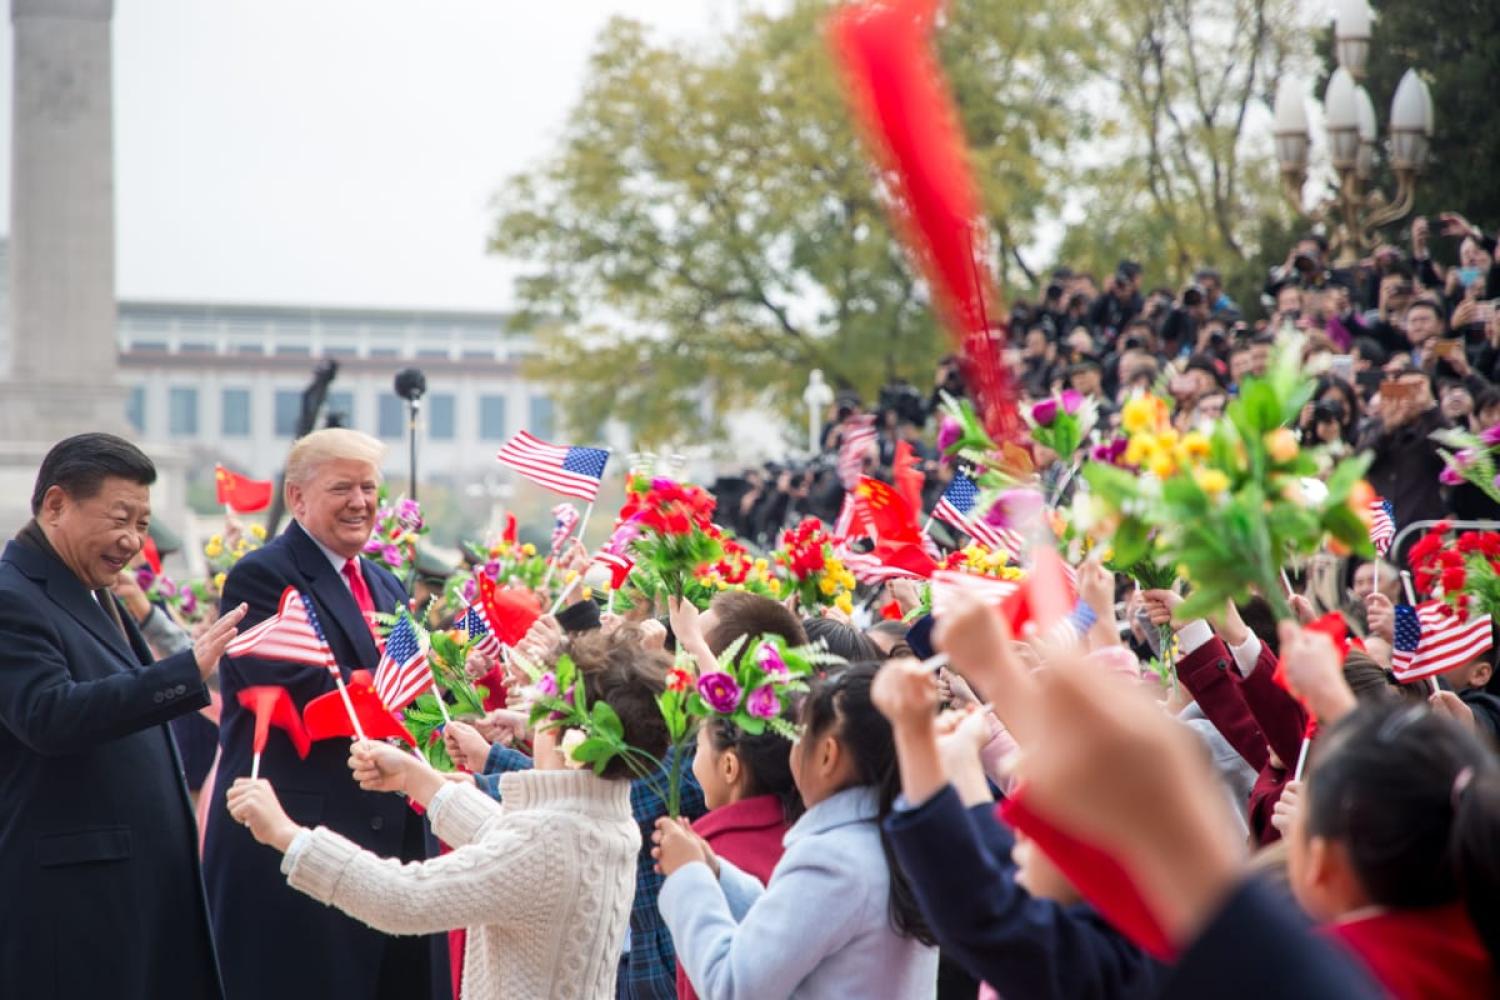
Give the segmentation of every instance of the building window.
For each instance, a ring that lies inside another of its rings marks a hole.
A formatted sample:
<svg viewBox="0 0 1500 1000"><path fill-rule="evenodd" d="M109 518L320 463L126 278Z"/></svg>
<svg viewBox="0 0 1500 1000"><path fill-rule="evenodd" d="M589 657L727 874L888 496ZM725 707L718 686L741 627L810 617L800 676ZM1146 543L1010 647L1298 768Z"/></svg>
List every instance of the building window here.
<svg viewBox="0 0 1500 1000"><path fill-rule="evenodd" d="M174 387L169 389L169 413L168 430L171 437L195 437L198 432L198 389L186 387Z"/></svg>
<svg viewBox="0 0 1500 1000"><path fill-rule="evenodd" d="M379 397L378 432L380 437L386 439L400 439L406 431L405 401L393 394L383 394Z"/></svg>
<svg viewBox="0 0 1500 1000"><path fill-rule="evenodd" d="M482 395L480 399L480 438L487 440L503 440L506 435L506 397L498 395Z"/></svg>
<svg viewBox="0 0 1500 1000"><path fill-rule="evenodd" d="M134 386L130 390L126 406L126 418L130 425L139 433L144 433L146 428L145 419L146 396L144 386Z"/></svg>
<svg viewBox="0 0 1500 1000"><path fill-rule="evenodd" d="M455 439L455 398L452 394L438 393L430 396L427 401L429 437L435 441L450 441Z"/></svg>
<svg viewBox="0 0 1500 1000"><path fill-rule="evenodd" d="M549 440L554 436L554 417L552 400L548 397L532 396L529 401L529 430L538 437Z"/></svg>
<svg viewBox="0 0 1500 1000"><path fill-rule="evenodd" d="M340 418L336 426L349 427L356 427L355 401L353 391L334 391L328 393L325 401L324 416L325 424L332 425L327 423L334 419L336 415Z"/></svg>
<svg viewBox="0 0 1500 1000"><path fill-rule="evenodd" d="M302 394L300 390L283 390L275 391L275 432L278 437L292 437L296 434L302 406Z"/></svg>
<svg viewBox="0 0 1500 1000"><path fill-rule="evenodd" d="M225 388L222 394L221 433L226 436L245 437L251 434L251 395L249 389L239 388Z"/></svg>

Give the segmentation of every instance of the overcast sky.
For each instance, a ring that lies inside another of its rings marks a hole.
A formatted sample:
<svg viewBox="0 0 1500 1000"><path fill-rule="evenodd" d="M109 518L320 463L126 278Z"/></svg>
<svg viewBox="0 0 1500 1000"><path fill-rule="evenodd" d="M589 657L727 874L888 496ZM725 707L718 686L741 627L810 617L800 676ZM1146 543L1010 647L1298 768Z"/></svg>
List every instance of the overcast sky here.
<svg viewBox="0 0 1500 1000"><path fill-rule="evenodd" d="M277 303L502 308L509 303L510 265L484 252L492 196L503 178L546 154L579 90L594 37L610 16L623 13L645 20L667 38L696 38L730 22L741 0L424 0L116 0L114 47L118 284L120 297ZM8 226L12 34L5 0L0 141L5 230Z"/></svg>

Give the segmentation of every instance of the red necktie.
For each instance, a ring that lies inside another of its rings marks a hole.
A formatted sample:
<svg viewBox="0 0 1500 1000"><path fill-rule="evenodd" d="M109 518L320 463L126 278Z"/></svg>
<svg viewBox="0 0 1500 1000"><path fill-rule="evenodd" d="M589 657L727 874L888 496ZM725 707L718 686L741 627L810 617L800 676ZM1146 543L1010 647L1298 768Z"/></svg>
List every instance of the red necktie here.
<svg viewBox="0 0 1500 1000"><path fill-rule="evenodd" d="M371 594L360 570L358 556L345 562L342 571L357 605L368 622L375 610Z"/></svg>

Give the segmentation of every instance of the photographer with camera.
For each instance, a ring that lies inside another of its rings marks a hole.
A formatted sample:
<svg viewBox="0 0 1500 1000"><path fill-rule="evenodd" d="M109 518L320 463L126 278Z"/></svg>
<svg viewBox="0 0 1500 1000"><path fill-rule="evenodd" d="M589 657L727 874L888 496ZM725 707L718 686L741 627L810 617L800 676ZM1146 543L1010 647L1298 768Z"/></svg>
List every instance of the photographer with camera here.
<svg viewBox="0 0 1500 1000"><path fill-rule="evenodd" d="M1328 248L1327 240L1321 235L1313 233L1301 237L1292 248L1284 264L1271 268L1264 292L1274 298L1283 285L1291 283L1303 288L1321 288L1330 276L1325 262Z"/></svg>
<svg viewBox="0 0 1500 1000"><path fill-rule="evenodd" d="M1162 349L1169 358L1191 351L1197 344L1199 328L1208 320L1209 312L1207 294L1201 286L1194 283L1184 289L1177 303L1168 314L1161 328Z"/></svg>
<svg viewBox="0 0 1500 1000"><path fill-rule="evenodd" d="M1087 323L1104 345L1110 346L1132 318L1142 312L1144 303L1141 293L1143 270L1139 263L1129 260L1121 260L1107 292L1097 298L1087 312Z"/></svg>

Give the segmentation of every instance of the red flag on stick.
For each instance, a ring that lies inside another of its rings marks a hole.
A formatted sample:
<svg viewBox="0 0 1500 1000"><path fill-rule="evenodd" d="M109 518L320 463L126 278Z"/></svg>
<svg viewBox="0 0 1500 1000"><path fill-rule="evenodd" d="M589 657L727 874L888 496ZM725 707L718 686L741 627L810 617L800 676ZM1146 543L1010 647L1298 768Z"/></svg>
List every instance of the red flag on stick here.
<svg viewBox="0 0 1500 1000"><path fill-rule="evenodd" d="M280 686L264 685L242 688L237 697L240 705L254 713L256 720L253 739L253 755L252 778L258 777L259 763L267 742L270 727L274 725L285 732L300 758L306 759L310 748L311 740L286 689Z"/></svg>
<svg viewBox="0 0 1500 1000"><path fill-rule="evenodd" d="M401 739L415 749L418 743L398 717L385 707L376 693L371 672L364 670L352 671L347 687L348 702L358 719L364 738L378 741L389 738ZM312 699L304 707L303 718L309 737L315 741L338 737L350 737L358 735L339 691L333 691Z"/></svg>
<svg viewBox="0 0 1500 1000"><path fill-rule="evenodd" d="M154 540L148 535L143 538L141 553L154 575L160 576L162 572L162 563L160 553Z"/></svg>
<svg viewBox="0 0 1500 1000"><path fill-rule="evenodd" d="M272 481L255 480L233 472L220 465L215 466L215 477L218 503L238 513L253 513L265 509L270 503L273 486Z"/></svg>
<svg viewBox="0 0 1500 1000"><path fill-rule="evenodd" d="M929 45L938 0L885 0L879 3L850 4L831 18L830 41L848 82L849 100L877 160L890 173L896 198L895 222L932 288L934 300L961 350L964 372L987 430L998 442L1013 438L1020 428L1014 395L999 357L1004 337L998 295L993 291L978 252L983 240L976 238L981 208L951 92Z"/></svg>
<svg viewBox="0 0 1500 1000"><path fill-rule="evenodd" d="M490 626L499 640L509 647L518 644L542 612L542 608L534 593L528 589L516 587L499 588L482 572L478 577L478 594Z"/></svg>

